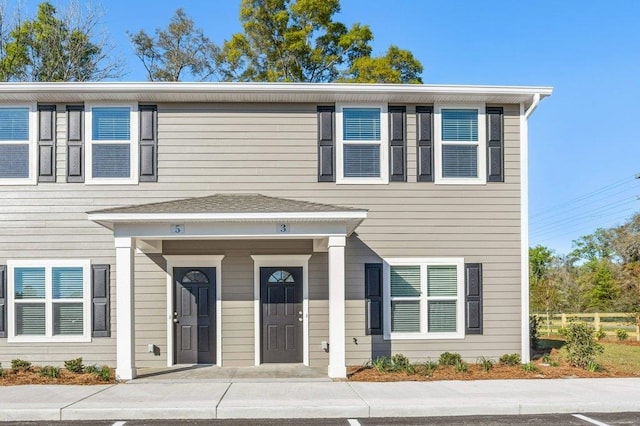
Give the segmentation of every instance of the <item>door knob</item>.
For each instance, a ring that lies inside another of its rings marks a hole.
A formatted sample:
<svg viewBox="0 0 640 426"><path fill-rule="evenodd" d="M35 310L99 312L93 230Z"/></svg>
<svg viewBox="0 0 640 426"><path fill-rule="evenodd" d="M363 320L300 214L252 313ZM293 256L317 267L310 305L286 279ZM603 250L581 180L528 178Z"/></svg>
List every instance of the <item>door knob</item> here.
<svg viewBox="0 0 640 426"><path fill-rule="evenodd" d="M299 322L302 322L304 320L302 319L304 318L300 317L298 318Z"/></svg>

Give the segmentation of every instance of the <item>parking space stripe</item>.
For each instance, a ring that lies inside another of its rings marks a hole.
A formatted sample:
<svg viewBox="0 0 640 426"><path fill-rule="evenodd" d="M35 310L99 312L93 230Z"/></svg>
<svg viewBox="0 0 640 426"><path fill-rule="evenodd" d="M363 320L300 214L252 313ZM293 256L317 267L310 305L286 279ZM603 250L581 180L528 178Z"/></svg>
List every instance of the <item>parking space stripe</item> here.
<svg viewBox="0 0 640 426"><path fill-rule="evenodd" d="M112 426L122 426L126 424L126 422L124 421L117 421L119 422L115 422Z"/></svg>
<svg viewBox="0 0 640 426"><path fill-rule="evenodd" d="M350 426L361 426L361 425L357 419L347 419Z"/></svg>
<svg viewBox="0 0 640 426"><path fill-rule="evenodd" d="M600 426L610 426L606 423L604 423L599 421L580 414L573 414L573 416L577 418L595 425Z"/></svg>

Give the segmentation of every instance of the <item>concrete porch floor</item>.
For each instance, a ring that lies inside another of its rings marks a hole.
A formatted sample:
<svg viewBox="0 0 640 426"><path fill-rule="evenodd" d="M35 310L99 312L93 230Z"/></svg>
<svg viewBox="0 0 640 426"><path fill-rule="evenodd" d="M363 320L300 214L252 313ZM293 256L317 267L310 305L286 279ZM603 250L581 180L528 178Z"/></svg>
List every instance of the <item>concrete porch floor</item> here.
<svg viewBox="0 0 640 426"><path fill-rule="evenodd" d="M203 381L228 383L241 382L258 382L263 381L267 382L282 381L305 381L332 382L327 373L327 368L311 367L300 364L264 364L259 366L245 367L221 367L202 364L198 365L176 365L171 367L153 368L138 368L138 377L130 382L141 383L156 383L164 381L169 381L173 383L191 381Z"/></svg>

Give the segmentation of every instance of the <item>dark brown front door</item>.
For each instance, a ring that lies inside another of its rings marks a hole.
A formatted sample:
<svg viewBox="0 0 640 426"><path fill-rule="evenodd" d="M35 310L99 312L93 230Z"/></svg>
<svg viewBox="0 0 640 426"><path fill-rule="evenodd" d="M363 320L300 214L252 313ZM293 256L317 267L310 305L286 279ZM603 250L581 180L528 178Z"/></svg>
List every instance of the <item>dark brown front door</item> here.
<svg viewBox="0 0 640 426"><path fill-rule="evenodd" d="M302 267L261 267L260 272L262 321L262 363L300 363L303 359L303 349L302 272Z"/></svg>
<svg viewBox="0 0 640 426"><path fill-rule="evenodd" d="M211 364L216 362L215 319L215 268L181 268L174 268L175 296L174 316L175 332L175 358L177 364Z"/></svg>

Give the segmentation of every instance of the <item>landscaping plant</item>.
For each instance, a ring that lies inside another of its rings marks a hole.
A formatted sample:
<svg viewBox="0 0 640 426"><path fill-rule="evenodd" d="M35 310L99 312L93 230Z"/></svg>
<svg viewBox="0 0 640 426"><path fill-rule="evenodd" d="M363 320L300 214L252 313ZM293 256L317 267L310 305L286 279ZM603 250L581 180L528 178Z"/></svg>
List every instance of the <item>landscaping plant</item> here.
<svg viewBox="0 0 640 426"><path fill-rule="evenodd" d="M500 357L499 359L499 363L512 366L517 365L521 363L521 359L520 355L516 353L511 353L513 354L505 354Z"/></svg>
<svg viewBox="0 0 640 426"><path fill-rule="evenodd" d="M456 372L460 373L464 373L468 371L468 364L465 362L461 360L457 362L456 361L455 368Z"/></svg>
<svg viewBox="0 0 640 426"><path fill-rule="evenodd" d="M15 373L20 371L24 371L25 372L30 370L31 368L31 362L24 360L18 359L14 359L11 361L12 371Z"/></svg>
<svg viewBox="0 0 640 426"><path fill-rule="evenodd" d="M615 331L617 339L620 341L624 341L628 339L629 336L627 331L623 329L616 329Z"/></svg>
<svg viewBox="0 0 640 426"><path fill-rule="evenodd" d="M531 315L529 320L530 342L530 348L534 350L538 349L539 345L539 339L540 337L539 332L540 326L542 322L542 318L536 315Z"/></svg>
<svg viewBox="0 0 640 426"><path fill-rule="evenodd" d="M78 374L83 373L85 368L82 362L82 357L65 361L64 362L65 368L69 371Z"/></svg>
<svg viewBox="0 0 640 426"><path fill-rule="evenodd" d="M478 358L477 364L481 365L484 372L488 372L494 365L494 361L490 359L488 359L483 356L482 356Z"/></svg>
<svg viewBox="0 0 640 426"><path fill-rule="evenodd" d="M582 322L571 322L564 330L565 345L564 345L567 355L567 359L571 365L583 368L587 368L588 362L596 362L596 357L603 352L603 346L597 343L595 339L595 329L591 326Z"/></svg>
<svg viewBox="0 0 640 426"><path fill-rule="evenodd" d="M60 375L60 368L52 366L42 366L39 371L38 374L43 377L54 378L58 378Z"/></svg>
<svg viewBox="0 0 640 426"><path fill-rule="evenodd" d="M439 364L445 366L454 366L459 363L462 362L462 358L460 354L458 353L445 352L440 355L439 360Z"/></svg>
<svg viewBox="0 0 640 426"><path fill-rule="evenodd" d="M534 363L532 362L527 362L529 363L522 364L522 368L524 371L531 372L535 372L538 370Z"/></svg>
<svg viewBox="0 0 640 426"><path fill-rule="evenodd" d="M606 337L606 333L601 325L596 332L596 334L595 335L597 340L601 340L605 338Z"/></svg>

